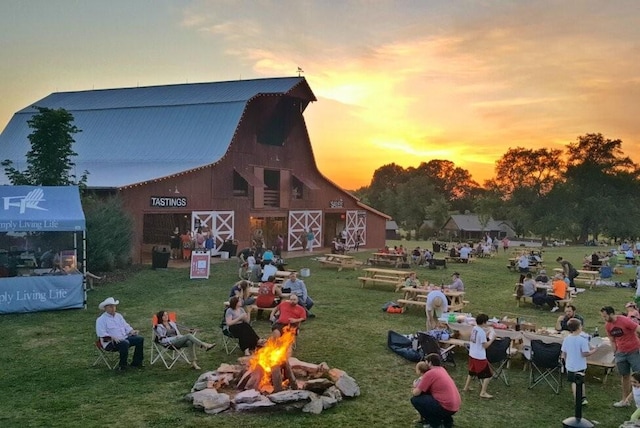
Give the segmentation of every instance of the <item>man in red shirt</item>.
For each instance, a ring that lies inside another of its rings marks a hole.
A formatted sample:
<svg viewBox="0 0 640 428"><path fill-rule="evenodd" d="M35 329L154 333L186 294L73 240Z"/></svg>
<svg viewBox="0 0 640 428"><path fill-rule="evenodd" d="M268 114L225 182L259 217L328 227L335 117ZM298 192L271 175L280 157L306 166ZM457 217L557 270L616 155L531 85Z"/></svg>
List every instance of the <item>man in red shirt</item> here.
<svg viewBox="0 0 640 428"><path fill-rule="evenodd" d="M413 388L411 402L415 409L420 413L422 422L432 427L438 427L442 426L448 428L453 426L453 415L460 409L461 403L461 398L458 390L454 382L444 367L441 366L442 362L439 354L428 354L425 361L417 364L416 370L423 373Z"/></svg>
<svg viewBox="0 0 640 428"><path fill-rule="evenodd" d="M298 296L295 294L290 294L288 301L281 302L272 313L271 320L273 322L272 329L272 336L276 338L281 336L283 328L286 326L290 326L297 329L300 323L305 320L307 316L305 308L302 306L298 305Z"/></svg>
<svg viewBox="0 0 640 428"><path fill-rule="evenodd" d="M606 306L601 309L601 316L606 323L605 328L615 355L615 360L618 371L621 376L622 388L622 401L614 402L613 407L625 407L630 405L625 398L631 393L630 376L631 373L640 371L640 340L637 335L640 334L640 326L628 317L616 315L613 306Z"/></svg>

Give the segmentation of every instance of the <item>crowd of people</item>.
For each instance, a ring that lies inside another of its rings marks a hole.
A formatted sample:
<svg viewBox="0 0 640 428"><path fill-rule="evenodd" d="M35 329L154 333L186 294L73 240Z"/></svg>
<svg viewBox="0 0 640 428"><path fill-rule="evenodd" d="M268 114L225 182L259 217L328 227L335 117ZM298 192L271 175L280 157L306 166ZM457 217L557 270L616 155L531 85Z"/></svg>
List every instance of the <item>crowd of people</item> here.
<svg viewBox="0 0 640 428"><path fill-rule="evenodd" d="M309 295L305 282L292 271L282 285L276 283L276 251L252 247L239 252L240 278L230 289L228 307L225 311L224 320L232 335L238 339L239 347L247 355L252 355L264 342L250 324L250 307L271 309L271 336L278 337L286 326L297 328L304 321L315 316L311 311L314 301ZM636 402L640 405L640 313L636 302L628 302L623 313L617 314L612 306L603 306L599 314L605 323L605 332L614 351L616 367L621 379L621 398L613 403L613 407L627 407ZM461 398L454 381L443 367L440 354L428 354L416 367L417 378L411 389L411 403L420 415L419 423L435 427L453 427L453 417L461 408ZM589 404L583 379L588 359L597 349L589 344L589 335L584 332L584 319L574 304L568 304L556 321L555 330L568 332L562 343L562 355L573 397L579 394L582 406ZM104 349L120 352L119 368L123 370L142 367L144 338L115 310L119 302L109 297L98 306L104 312L96 321L96 332ZM551 277L542 268L535 277L530 270L522 271L522 293L540 307L548 306L553 313L561 309L557 302L565 298L568 290L575 287L573 280L577 276L574 266L561 256L555 260L562 270ZM486 314L482 313L476 316L469 340L468 375L461 391L470 391L473 379L480 379L480 397L484 399L494 398L487 389L494 374L487 358L487 350L497 338ZM157 312L156 336L161 344L187 348L192 366L199 370L196 352L198 348L208 351L215 346L196 337L193 332L183 332L168 316L168 311ZM428 293L425 306L428 330L441 327L439 317L448 311L447 291L465 291L465 286L459 272L452 272L450 283ZM392 248L386 247L383 251L396 254L404 254L411 263L420 264L434 255L431 251L417 247L409 253L400 245ZM414 271L405 280L404 287L424 288ZM588 259L589 265L607 264L607 257L595 252ZM469 244L461 244L456 250L459 257L469 256L473 250ZM541 291L536 283L551 284L547 292ZM498 241L487 239L482 250ZM640 409L633 413L632 420L640 419ZM129 350L133 346L133 359L128 364ZM259 289L257 294L250 289L255 286Z"/></svg>

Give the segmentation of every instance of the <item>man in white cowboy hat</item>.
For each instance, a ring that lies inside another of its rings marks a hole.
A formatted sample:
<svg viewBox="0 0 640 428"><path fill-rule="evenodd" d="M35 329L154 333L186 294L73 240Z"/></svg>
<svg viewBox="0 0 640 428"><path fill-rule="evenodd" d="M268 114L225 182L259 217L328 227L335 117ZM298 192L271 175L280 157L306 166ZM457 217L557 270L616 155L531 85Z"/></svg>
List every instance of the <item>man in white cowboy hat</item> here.
<svg viewBox="0 0 640 428"><path fill-rule="evenodd" d="M102 345L105 350L118 350L120 355L119 369L124 370L127 368L128 360L129 347L133 346L135 348L133 358L131 363L131 367L138 368L142 367L143 355L144 338L138 335L138 331L133 329L125 320L122 315L116 312L116 306L120 303L111 296L99 304L99 309L105 311L96 321L96 332L101 341Z"/></svg>

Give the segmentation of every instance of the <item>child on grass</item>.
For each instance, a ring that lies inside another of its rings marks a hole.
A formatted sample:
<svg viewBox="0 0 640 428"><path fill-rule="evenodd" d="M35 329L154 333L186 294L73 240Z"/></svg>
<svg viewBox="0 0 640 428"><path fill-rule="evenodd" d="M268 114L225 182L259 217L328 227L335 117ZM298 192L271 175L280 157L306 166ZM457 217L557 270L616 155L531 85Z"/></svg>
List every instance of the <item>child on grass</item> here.
<svg viewBox="0 0 640 428"><path fill-rule="evenodd" d="M586 358L594 353L596 349L590 349L588 339L582 335L582 322L576 318L572 318L567 323L567 329L571 334L564 339L562 345L562 358L564 359L567 372L567 378L572 386L572 393L575 400L576 395L576 376L583 376L587 368L587 362ZM585 386L583 381L582 386L582 396L581 405L588 405L585 390Z"/></svg>
<svg viewBox="0 0 640 428"><path fill-rule="evenodd" d="M640 426L640 372L635 372L631 374L631 380L632 392L628 395L624 401L627 403L633 398L636 405L636 409L631 416L630 420L635 422L635 426Z"/></svg>
<svg viewBox="0 0 640 428"><path fill-rule="evenodd" d="M487 359L486 350L494 341L496 337L493 329L488 327L487 323L489 318L486 314L479 314L476 318L476 325L473 329L470 338L469 358L468 367L468 374L463 391L471 391L470 385L472 377L476 377L481 380L481 388L480 397L489 399L494 397L487 393L487 387L493 375L492 369Z"/></svg>

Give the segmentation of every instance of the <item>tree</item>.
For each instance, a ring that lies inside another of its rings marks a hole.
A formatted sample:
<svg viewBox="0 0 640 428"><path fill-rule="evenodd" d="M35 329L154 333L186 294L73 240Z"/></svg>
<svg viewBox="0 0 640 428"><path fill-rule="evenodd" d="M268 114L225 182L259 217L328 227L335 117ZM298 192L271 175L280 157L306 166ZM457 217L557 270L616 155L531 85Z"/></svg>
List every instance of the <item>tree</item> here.
<svg viewBox="0 0 640 428"><path fill-rule="evenodd" d="M530 189L535 197L539 197L549 192L562 177L564 164L561 159L562 150L542 148L535 150L517 147L514 149L510 148L496 163L495 172L495 178L485 183L485 187L496 189L502 193L504 199L509 199L513 193L522 188Z"/></svg>
<svg viewBox="0 0 640 428"><path fill-rule="evenodd" d="M431 179L436 190L445 196L449 202L462 199L469 196L473 190L479 187L478 183L473 180L468 170L458 167L451 161L434 159L426 163L422 163L414 170L419 174L425 174Z"/></svg>
<svg viewBox="0 0 640 428"><path fill-rule="evenodd" d="M59 185L72 185L77 184L84 188L88 174L86 170L77 182L76 177L71 171L75 165L71 158L77 155L72 148L74 142L73 135L82 131L73 124L74 116L63 108L56 109L34 106L39 111L26 122L33 131L28 137L32 148L26 153L27 167L26 171L20 171L13 167L13 162L7 158L1 163L10 182L14 185L46 185L50 186Z"/></svg>
<svg viewBox="0 0 640 428"><path fill-rule="evenodd" d="M568 164L566 174L566 179L569 190L563 204L577 224L577 238L581 241L586 241L590 234L596 235L602 231L609 230L626 237L634 237L636 229L632 222L611 227L612 222L627 218L637 218L640 202L638 195L640 188L640 167L624 154L621 148L622 140L605 139L601 133L579 136L576 142L568 145Z"/></svg>

